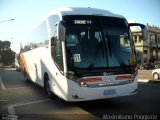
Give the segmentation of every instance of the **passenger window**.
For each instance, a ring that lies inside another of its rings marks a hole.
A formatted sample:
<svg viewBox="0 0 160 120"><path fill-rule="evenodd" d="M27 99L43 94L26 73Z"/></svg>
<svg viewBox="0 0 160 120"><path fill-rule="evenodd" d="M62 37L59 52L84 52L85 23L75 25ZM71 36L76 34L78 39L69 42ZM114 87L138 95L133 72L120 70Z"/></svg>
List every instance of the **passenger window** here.
<svg viewBox="0 0 160 120"><path fill-rule="evenodd" d="M35 30L31 32L31 33L27 38L24 44L25 44L24 49L23 47L23 51L27 51L38 48L39 47L48 47L49 42L48 37L48 33L46 21L43 21Z"/></svg>
<svg viewBox="0 0 160 120"><path fill-rule="evenodd" d="M51 55L55 63L59 69L63 70L63 62L62 47L62 43L61 41L57 39L57 25L58 21L60 21L59 17L57 16L50 16L48 19L50 27L51 44Z"/></svg>

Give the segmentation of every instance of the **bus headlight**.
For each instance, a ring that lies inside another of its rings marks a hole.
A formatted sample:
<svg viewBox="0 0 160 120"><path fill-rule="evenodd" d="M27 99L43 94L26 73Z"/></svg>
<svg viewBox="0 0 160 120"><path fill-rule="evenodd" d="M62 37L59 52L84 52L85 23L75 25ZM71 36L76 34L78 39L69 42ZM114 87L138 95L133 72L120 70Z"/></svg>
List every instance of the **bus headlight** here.
<svg viewBox="0 0 160 120"><path fill-rule="evenodd" d="M80 77L77 81L78 84L82 87L87 87L88 86L86 82L81 78Z"/></svg>
<svg viewBox="0 0 160 120"><path fill-rule="evenodd" d="M72 74L67 73L69 74L65 75L67 76L67 78L75 82L81 87L87 87L88 85L87 84L83 79L83 78L78 77Z"/></svg>

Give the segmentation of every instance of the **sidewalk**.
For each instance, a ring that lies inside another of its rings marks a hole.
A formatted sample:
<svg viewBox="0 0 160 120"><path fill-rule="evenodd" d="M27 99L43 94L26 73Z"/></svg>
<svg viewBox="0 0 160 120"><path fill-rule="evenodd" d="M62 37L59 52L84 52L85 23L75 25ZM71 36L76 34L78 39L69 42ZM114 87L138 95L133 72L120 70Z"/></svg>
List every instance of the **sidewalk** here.
<svg viewBox="0 0 160 120"><path fill-rule="evenodd" d="M154 78L152 76L152 70L138 70L138 82L154 82L158 83L156 82L160 83L160 80L154 80Z"/></svg>
<svg viewBox="0 0 160 120"><path fill-rule="evenodd" d="M11 71L15 71L16 69L17 68L13 68L7 67L6 68L4 67L2 68L0 68L0 72Z"/></svg>

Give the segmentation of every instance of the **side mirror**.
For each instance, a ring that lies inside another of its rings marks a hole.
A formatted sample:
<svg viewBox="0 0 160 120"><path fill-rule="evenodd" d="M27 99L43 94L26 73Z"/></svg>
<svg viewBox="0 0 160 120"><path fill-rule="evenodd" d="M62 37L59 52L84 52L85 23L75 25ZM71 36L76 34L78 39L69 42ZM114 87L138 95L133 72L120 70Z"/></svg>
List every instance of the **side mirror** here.
<svg viewBox="0 0 160 120"><path fill-rule="evenodd" d="M57 38L62 41L65 41L65 37L66 31L64 24L63 20L62 22L61 20L57 25L57 31L58 35L57 33Z"/></svg>
<svg viewBox="0 0 160 120"><path fill-rule="evenodd" d="M146 26L142 24L138 23L129 23L130 28L132 26L137 26L141 27L142 32L141 30L142 33L142 36L144 41L148 39L148 31Z"/></svg>

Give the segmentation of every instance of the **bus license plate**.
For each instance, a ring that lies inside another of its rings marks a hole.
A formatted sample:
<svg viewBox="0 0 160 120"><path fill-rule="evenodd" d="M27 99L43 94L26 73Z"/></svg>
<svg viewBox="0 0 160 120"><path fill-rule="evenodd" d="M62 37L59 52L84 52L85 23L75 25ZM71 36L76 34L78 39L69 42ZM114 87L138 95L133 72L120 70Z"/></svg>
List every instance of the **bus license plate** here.
<svg viewBox="0 0 160 120"><path fill-rule="evenodd" d="M115 89L111 89L109 90L104 90L104 95L112 95L116 94L116 90Z"/></svg>

